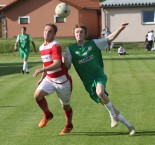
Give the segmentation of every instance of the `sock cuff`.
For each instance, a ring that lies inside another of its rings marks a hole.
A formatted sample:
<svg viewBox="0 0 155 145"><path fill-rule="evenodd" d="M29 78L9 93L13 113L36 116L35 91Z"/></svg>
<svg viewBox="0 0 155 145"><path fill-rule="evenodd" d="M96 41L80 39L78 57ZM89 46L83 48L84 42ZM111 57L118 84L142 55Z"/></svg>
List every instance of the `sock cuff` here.
<svg viewBox="0 0 155 145"><path fill-rule="evenodd" d="M106 104L104 105L108 107L113 105L112 104L111 102L110 102Z"/></svg>

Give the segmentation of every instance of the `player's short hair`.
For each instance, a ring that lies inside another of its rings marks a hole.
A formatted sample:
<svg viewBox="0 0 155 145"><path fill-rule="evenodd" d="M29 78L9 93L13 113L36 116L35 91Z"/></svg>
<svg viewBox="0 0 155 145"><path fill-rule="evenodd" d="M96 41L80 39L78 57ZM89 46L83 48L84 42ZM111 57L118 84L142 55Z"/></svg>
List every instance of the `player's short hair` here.
<svg viewBox="0 0 155 145"><path fill-rule="evenodd" d="M25 28L24 26L20 28L23 29L25 31L26 31L26 27Z"/></svg>
<svg viewBox="0 0 155 145"><path fill-rule="evenodd" d="M80 28L84 29L85 33L85 36L87 36L88 32L88 28L83 24L75 24L75 25L72 30L73 30L73 34L74 33L76 28Z"/></svg>
<svg viewBox="0 0 155 145"><path fill-rule="evenodd" d="M56 25L51 23L47 23L49 24L46 24L46 26L49 26L53 28L55 33L57 33L58 29Z"/></svg>

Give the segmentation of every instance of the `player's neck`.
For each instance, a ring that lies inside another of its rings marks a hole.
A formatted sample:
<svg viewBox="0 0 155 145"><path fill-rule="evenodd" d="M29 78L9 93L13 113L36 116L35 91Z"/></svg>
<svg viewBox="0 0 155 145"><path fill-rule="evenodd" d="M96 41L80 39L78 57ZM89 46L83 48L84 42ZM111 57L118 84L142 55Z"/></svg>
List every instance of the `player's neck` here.
<svg viewBox="0 0 155 145"><path fill-rule="evenodd" d="M45 39L44 41L44 45L47 45L53 41L55 40L53 39Z"/></svg>
<svg viewBox="0 0 155 145"><path fill-rule="evenodd" d="M86 40L79 40L78 42L77 40L77 45L84 45L85 41Z"/></svg>

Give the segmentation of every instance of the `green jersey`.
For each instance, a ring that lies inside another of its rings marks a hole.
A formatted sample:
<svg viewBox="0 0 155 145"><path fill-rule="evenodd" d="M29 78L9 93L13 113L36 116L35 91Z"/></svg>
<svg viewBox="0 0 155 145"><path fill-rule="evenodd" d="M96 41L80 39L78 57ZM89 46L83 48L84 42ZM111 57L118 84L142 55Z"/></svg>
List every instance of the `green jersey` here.
<svg viewBox="0 0 155 145"><path fill-rule="evenodd" d="M101 51L101 49L106 48L108 45L107 39L97 39L93 40L87 41L81 46L77 45L77 43L73 44L69 47L68 46L71 57L71 61L73 64L78 74L85 85L94 80L98 76L104 77L105 76L104 71L104 66Z"/></svg>
<svg viewBox="0 0 155 145"><path fill-rule="evenodd" d="M19 34L16 41L19 42L19 50L21 51L26 49L29 50L30 48L30 43L31 39L29 35L27 34L21 35L23 34Z"/></svg>

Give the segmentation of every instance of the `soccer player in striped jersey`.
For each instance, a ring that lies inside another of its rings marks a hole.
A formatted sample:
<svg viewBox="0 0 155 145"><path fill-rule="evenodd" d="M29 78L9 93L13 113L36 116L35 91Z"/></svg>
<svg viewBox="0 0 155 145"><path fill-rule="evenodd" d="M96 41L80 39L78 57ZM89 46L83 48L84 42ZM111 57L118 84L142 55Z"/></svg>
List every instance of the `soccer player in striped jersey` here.
<svg viewBox="0 0 155 145"><path fill-rule="evenodd" d="M46 101L46 96L50 95L51 93L56 92L59 99L62 105L66 119L66 124L64 128L60 133L61 134L66 134L70 132L73 128L72 120L72 116L73 112L70 103L72 87L72 81L70 75L68 74L68 70L67 70L62 62L62 52L61 47L58 42L54 40L55 37L58 29L56 25L52 24L47 24L44 29L44 42L39 48L42 61L43 61L43 67L39 69L36 70L33 76L35 77L36 76L41 73L42 75L39 81L38 82L38 86L34 94L34 97L37 103L40 108L44 113L44 115L42 119L39 124L39 127L42 128L46 126L47 122L53 118L53 115L51 111L48 106L47 99Z"/></svg>
<svg viewBox="0 0 155 145"><path fill-rule="evenodd" d="M66 50L66 57L64 60L65 65L68 69L72 66L70 65L73 64L78 74L91 98L97 103L100 103L105 106L109 113L111 118L111 126L112 128L117 126L119 121L126 125L129 130L129 134L131 135L135 134L135 129L122 115L113 105L108 96L108 94L106 90L107 77L104 71L104 66L101 51L102 49L106 49L108 47L108 43L113 41L121 32L128 24L129 23L124 23L115 31L106 38L89 40L88 41L86 40L87 32L87 27L83 25L78 24L73 28L73 32L77 42L69 46Z"/></svg>

